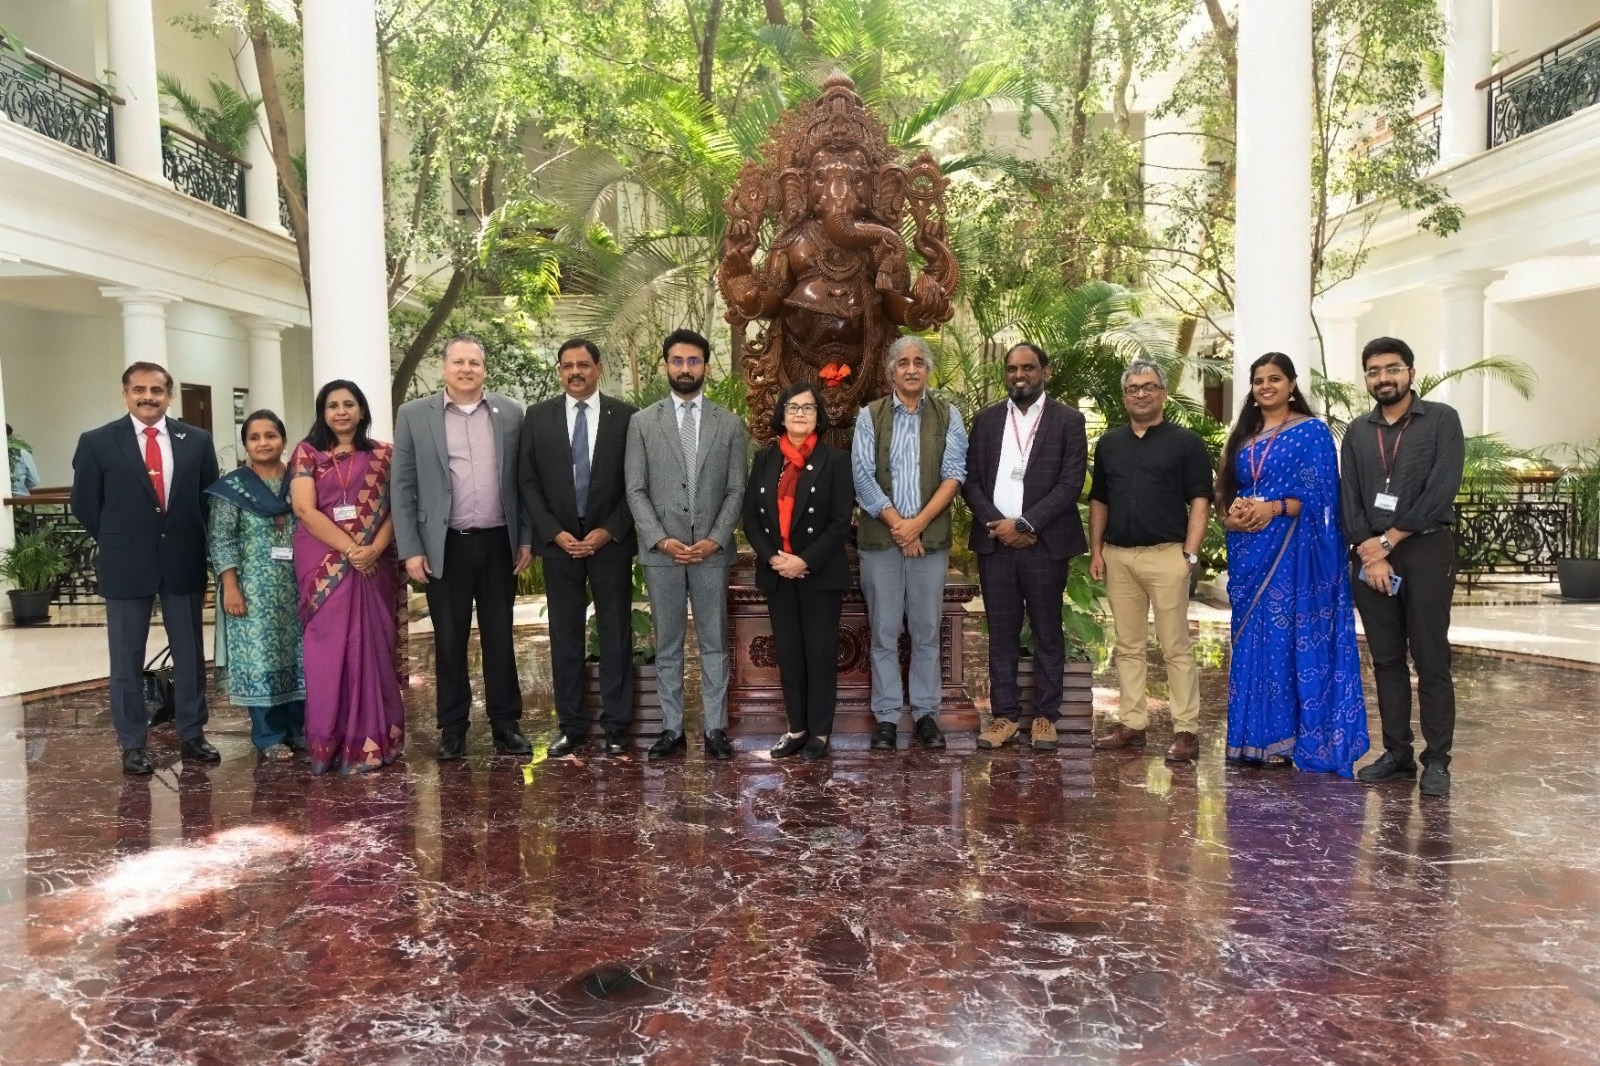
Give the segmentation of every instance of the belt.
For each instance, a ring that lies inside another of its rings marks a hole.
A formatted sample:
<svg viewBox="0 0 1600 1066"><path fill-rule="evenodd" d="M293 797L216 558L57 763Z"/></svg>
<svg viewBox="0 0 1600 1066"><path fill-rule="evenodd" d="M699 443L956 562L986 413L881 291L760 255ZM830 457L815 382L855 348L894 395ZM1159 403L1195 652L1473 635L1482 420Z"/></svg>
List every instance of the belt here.
<svg viewBox="0 0 1600 1066"><path fill-rule="evenodd" d="M467 535L475 535L499 533L506 533L507 526L501 525L493 527L469 528L460 529L451 527L448 532L456 534Z"/></svg>

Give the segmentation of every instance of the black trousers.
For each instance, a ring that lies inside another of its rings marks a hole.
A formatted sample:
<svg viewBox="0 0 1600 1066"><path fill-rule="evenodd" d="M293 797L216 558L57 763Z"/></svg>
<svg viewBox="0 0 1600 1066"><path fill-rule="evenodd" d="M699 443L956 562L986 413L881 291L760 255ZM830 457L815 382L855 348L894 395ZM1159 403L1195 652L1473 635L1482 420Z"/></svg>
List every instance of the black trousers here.
<svg viewBox="0 0 1600 1066"><path fill-rule="evenodd" d="M1025 612L1032 630L1035 684L1034 711L1054 723L1061 715L1065 650L1062 605L1071 559L1051 560L1039 545L1018 549L996 544L992 552L976 556L989 633L989 670L992 715L1016 722L1020 716L1020 691L1017 680L1022 620Z"/></svg>
<svg viewBox="0 0 1600 1066"><path fill-rule="evenodd" d="M148 717L142 694L142 673L153 606L158 596L132 598L106 598L106 606L110 677L110 710L119 745L123 749L145 747ZM202 630L203 593L174 594L163 587L159 594L163 624L173 658L175 707L173 724L180 739L193 739L201 735L209 717L205 688L206 674Z"/></svg>
<svg viewBox="0 0 1600 1066"><path fill-rule="evenodd" d="M1455 720L1455 702L1448 635L1456 568L1454 541L1450 530L1406 538L1397 545L1388 562L1403 581L1397 596L1378 593L1356 577L1360 563L1352 564L1351 575L1354 602L1362 620L1373 664L1385 751L1408 757L1412 755L1411 701L1412 696L1407 650L1418 674L1417 695L1421 729L1426 746L1421 761L1449 765Z"/></svg>
<svg viewBox="0 0 1600 1066"><path fill-rule="evenodd" d="M472 695L467 654L474 606L477 614L487 715L493 729L514 728L521 717L522 697L511 637L515 589L510 539L503 528L465 533L452 530L446 534L443 574L428 581L425 592L434 629L436 684L437 688L436 721L442 733L464 733L468 726Z"/></svg>
<svg viewBox="0 0 1600 1066"><path fill-rule="evenodd" d="M837 695L837 658L843 591L825 591L806 588L806 579L779 579L775 589L766 594L789 732L824 736L832 734Z"/></svg>
<svg viewBox="0 0 1600 1066"><path fill-rule="evenodd" d="M631 618L632 600L632 556L623 550L602 551L583 560L564 555L542 557L550 635L552 680L559 728L563 733L582 737L589 732L589 718L581 703L586 644L585 613L592 593L599 638L599 679L602 708L599 720L604 731L625 731L632 718L633 683Z"/></svg>

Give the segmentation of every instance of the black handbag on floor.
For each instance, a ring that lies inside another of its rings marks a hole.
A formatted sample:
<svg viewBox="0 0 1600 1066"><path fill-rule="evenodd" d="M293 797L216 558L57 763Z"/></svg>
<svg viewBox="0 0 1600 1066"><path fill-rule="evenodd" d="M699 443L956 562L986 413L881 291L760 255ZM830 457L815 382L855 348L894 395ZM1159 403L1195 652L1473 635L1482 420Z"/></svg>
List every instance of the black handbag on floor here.
<svg viewBox="0 0 1600 1066"><path fill-rule="evenodd" d="M148 727L153 728L164 723L173 721L175 712L174 670L170 648L164 649L145 664L141 678L142 695L148 716Z"/></svg>

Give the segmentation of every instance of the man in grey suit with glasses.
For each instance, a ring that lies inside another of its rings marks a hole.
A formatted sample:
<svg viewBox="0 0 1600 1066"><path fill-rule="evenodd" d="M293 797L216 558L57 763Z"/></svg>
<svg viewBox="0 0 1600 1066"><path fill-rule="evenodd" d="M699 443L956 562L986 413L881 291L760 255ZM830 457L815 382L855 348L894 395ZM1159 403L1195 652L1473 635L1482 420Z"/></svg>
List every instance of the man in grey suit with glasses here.
<svg viewBox="0 0 1600 1066"><path fill-rule="evenodd" d="M735 555L734 530L741 511L746 474L748 435L738 416L706 399L703 392L710 355L708 339L689 329L679 329L668 335L662 343L663 363L672 393L630 419L625 463L627 503L634 520L649 595L656 642L656 662L664 729L647 756L661 759L686 750L683 698L684 641L687 611L692 604L701 661L702 729L707 756L728 759L734 751L727 735L726 693L729 674L726 609L729 569Z"/></svg>

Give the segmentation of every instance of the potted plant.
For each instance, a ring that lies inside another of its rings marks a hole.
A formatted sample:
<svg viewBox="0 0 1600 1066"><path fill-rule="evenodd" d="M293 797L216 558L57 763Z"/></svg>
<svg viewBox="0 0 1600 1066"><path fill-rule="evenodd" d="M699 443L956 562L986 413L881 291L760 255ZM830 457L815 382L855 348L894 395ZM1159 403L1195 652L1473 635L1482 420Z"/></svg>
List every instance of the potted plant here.
<svg viewBox="0 0 1600 1066"><path fill-rule="evenodd" d="M1593 441L1565 446L1572 460L1558 479L1559 490L1568 503L1571 520L1569 547L1565 557L1557 559L1558 578L1562 597L1579 600L1600 600L1600 437Z"/></svg>
<svg viewBox="0 0 1600 1066"><path fill-rule="evenodd" d="M0 553L0 577L14 586L9 592L14 622L19 625L30 625L48 621L56 582L70 569L70 560L66 553L42 531L20 534L12 547Z"/></svg>

